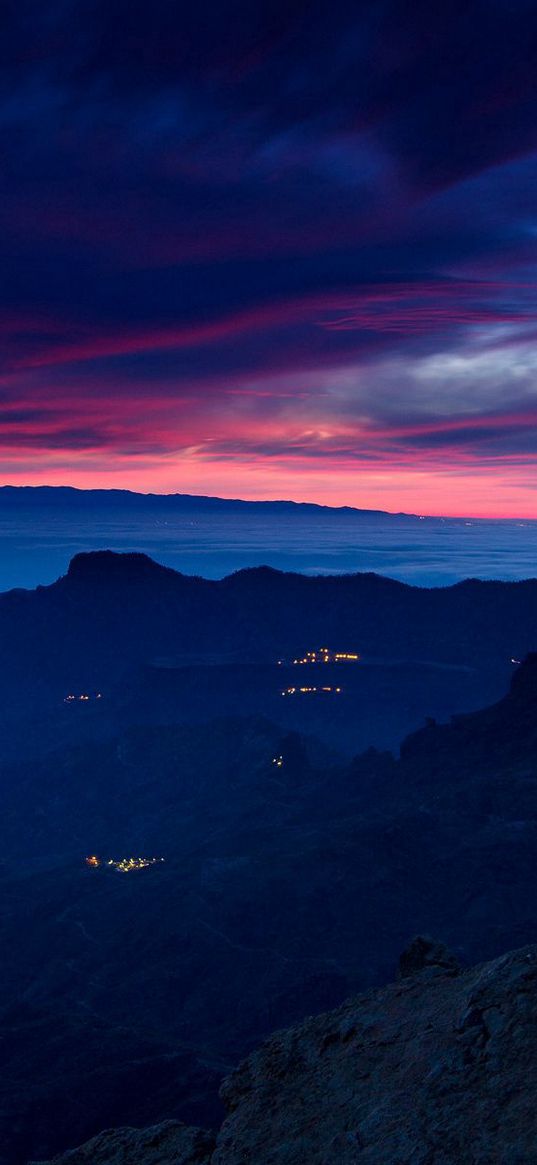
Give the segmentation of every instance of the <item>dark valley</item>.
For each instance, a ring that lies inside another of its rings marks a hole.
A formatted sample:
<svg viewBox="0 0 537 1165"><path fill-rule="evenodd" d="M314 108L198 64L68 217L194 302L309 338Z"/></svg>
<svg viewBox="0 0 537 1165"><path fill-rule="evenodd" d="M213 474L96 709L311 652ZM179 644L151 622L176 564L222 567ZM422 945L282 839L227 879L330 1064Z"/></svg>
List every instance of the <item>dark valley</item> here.
<svg viewBox="0 0 537 1165"><path fill-rule="evenodd" d="M218 1086L239 1060L272 1031L386 983L413 933L438 934L466 965L533 942L536 921L537 731L537 584L469 583L439 591L422 591L373 576L311 579L260 569L215 582L176 575L141 556L80 556L58 584L0 597L3 654L1 995L3 1003L1 1134L5 1165L50 1157L114 1125L151 1125L170 1119L214 1130L223 1118Z"/></svg>

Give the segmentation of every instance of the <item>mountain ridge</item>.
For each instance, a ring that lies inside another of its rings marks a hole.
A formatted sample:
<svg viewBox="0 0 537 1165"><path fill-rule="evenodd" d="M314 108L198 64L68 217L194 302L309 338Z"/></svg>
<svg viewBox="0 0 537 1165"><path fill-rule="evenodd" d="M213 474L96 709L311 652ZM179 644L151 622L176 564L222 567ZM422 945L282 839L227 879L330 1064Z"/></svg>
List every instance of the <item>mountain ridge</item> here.
<svg viewBox="0 0 537 1165"><path fill-rule="evenodd" d="M235 498L223 498L213 495L193 494L177 492L171 493L145 493L124 489L85 489L69 486L17 486L5 485L0 487L0 510L4 504L14 506L18 502L47 505L54 505L61 502L81 506L90 505L92 501L133 507L187 510L220 510L283 513L339 514L392 519L427 520L438 521L442 518L424 517L402 511L397 512L349 506L331 506L326 504L309 502L299 502L289 499L254 500Z"/></svg>
<svg viewBox="0 0 537 1165"><path fill-rule="evenodd" d="M470 576L447 585L425 586L411 583L374 571L357 571L311 574L281 569L265 563L243 567L232 571L220 578L211 578L198 574L190 574L161 563L145 552L139 551L118 551L105 548L78 552L71 558L66 572L50 583L40 584L33 588L16 587L0 593L0 604L12 593L34 594L38 592L49 591L67 580L82 579L86 576L94 578L101 574L103 579L131 571L134 577L136 570L146 576L151 571L155 578L164 576L209 585L213 588L229 586L238 581L269 579L295 581L310 587L316 583L335 584L343 587L352 580L374 581L379 588L410 592L420 595L443 593L482 588L484 591L522 589L537 585L537 575L522 579L489 579Z"/></svg>
<svg viewBox="0 0 537 1165"><path fill-rule="evenodd" d="M505 582L471 580L440 588L417 587L373 573L310 576L279 571L271 567L250 567L215 580L178 572L142 554L95 551L75 555L66 573L53 583L30 590L15 589L0 596L0 642L5 667L0 678L1 718L57 710L69 693L99 691L110 701L115 689L126 689L134 673L167 659L171 686L190 665L214 667L212 673L192 673L193 684L176 693L186 717L199 684L216 703L214 715L227 714L226 691L255 714L265 711L276 721L283 713L282 690L295 686L298 674L292 660L326 643L333 651L355 652L363 658L353 666L328 665L313 683L332 684L335 699L319 708L321 719L334 721L327 742L334 746L338 720L352 752L371 743L393 748L393 733L368 740L361 733L353 745L345 726L369 718L366 668L386 668L385 711L405 709L400 737L418 727L421 717L475 709L499 697L507 684L515 661L537 647L537 580ZM419 694L408 676L394 672L399 666L436 668L438 698L428 699L429 681L424 672ZM313 704L295 700L292 705L300 718L290 726L313 733ZM229 671L229 666L258 668L250 673ZM229 672L222 671L223 688L214 669L225 665Z"/></svg>

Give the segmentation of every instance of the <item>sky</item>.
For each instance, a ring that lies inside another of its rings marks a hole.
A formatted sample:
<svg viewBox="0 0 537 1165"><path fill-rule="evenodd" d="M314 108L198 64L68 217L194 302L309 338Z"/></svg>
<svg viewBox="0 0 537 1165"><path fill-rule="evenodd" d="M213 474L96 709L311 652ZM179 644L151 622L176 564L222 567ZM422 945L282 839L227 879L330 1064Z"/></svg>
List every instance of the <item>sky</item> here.
<svg viewBox="0 0 537 1165"><path fill-rule="evenodd" d="M1 256L0 476L3 483L77 485L303 500L436 514L537 517L537 330L535 289L537 218L537 8L533 0L371 0L367 3L228 2L185 4L172 0L5 0L0 48Z"/></svg>

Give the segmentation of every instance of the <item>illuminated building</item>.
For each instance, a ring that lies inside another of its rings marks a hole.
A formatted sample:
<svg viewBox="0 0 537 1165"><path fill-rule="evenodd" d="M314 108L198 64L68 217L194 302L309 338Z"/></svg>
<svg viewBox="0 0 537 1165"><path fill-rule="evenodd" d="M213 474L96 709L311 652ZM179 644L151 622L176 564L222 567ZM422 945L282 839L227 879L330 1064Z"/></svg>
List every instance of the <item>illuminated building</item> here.
<svg viewBox="0 0 537 1165"><path fill-rule="evenodd" d="M360 659L360 654L353 652L335 652L326 647L322 647L317 650L306 652L304 656L299 657L292 660L292 665L309 665L323 663L357 663Z"/></svg>
<svg viewBox="0 0 537 1165"><path fill-rule="evenodd" d="M281 696L286 696L315 694L320 695L337 694L341 693L341 688L338 686L333 686L328 685L324 686L303 686L299 687L291 686L281 691Z"/></svg>
<svg viewBox="0 0 537 1165"><path fill-rule="evenodd" d="M143 857L127 857L117 860L109 859L104 862L94 855L85 859L87 865L93 867L98 867L104 865L109 868L113 868L119 872L126 873L133 871L147 868L165 861L163 857L158 858L156 857L149 858Z"/></svg>
<svg viewBox="0 0 537 1165"><path fill-rule="evenodd" d="M64 697L64 702L68 703L79 702L88 702L92 700L98 700L102 698L102 692L96 692L92 695L87 693L75 694L71 693Z"/></svg>

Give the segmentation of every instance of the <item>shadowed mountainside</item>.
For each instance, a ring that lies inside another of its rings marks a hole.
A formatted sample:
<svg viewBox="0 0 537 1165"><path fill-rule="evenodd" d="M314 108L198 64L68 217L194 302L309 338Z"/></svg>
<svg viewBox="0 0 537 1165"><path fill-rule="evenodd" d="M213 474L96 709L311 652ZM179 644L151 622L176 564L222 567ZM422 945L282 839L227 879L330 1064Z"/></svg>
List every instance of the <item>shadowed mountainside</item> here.
<svg viewBox="0 0 537 1165"><path fill-rule="evenodd" d="M440 718L479 707L498 698L507 687L513 658L518 659L537 646L537 581L510 583L470 581L439 590L418 589L373 574L310 578L262 568L243 571L217 582L185 576L158 565L145 556L100 552L74 557L67 575L50 586L0 595L0 642L3 664L0 685L4 750L41 752L55 740L50 724L68 693L101 691L108 704L94 730L102 735L118 727L118 711L134 698L133 718L144 721L145 685L152 705L172 706L165 716L174 721L229 714L229 699L249 714L267 714L291 728L319 736L351 753L371 744L392 748L427 715ZM311 712L311 700L295 698L284 711L280 688L312 675L309 668L277 667L277 659L289 660L324 643L334 650L361 652L363 663L323 671L323 683L340 684L342 695ZM60 740L69 735L64 721L54 726ZM214 667L228 669L217 677Z"/></svg>
<svg viewBox="0 0 537 1165"><path fill-rule="evenodd" d="M152 1045L143 1056L144 1119L153 1122L169 1116L210 1124L215 1110L215 1080L270 1030L337 1003L349 993L385 981L410 933L439 931L466 962L489 957L532 939L537 923L537 657L532 656L516 674L510 694L494 708L422 730L405 742L400 761L371 751L347 765L313 741L285 735L268 721L223 721L200 727L130 728L118 738L68 750L3 772L2 816L6 838L3 892L1 995L11 1036L5 1045L0 1124L8 1165L24 1165L27 1157L46 1156L97 1132L103 1121L99 1076L107 1066L98 1053L99 1023ZM166 863L126 877L108 869L84 869L85 853L119 856L126 851L162 854ZM137 1089L114 1071L116 1123L136 1122ZM44 1040L48 1074L43 1073L43 1047L29 1037L29 1027L52 1031L59 1016L69 1014L77 1032L58 1027L53 1055ZM59 1085L70 1062L70 1110ZM23 1151L14 1135L14 1111L26 1134ZM169 1063L166 1085L150 1065ZM77 1061L76 1048L82 1039L88 1057ZM27 851L20 865L21 836Z"/></svg>

